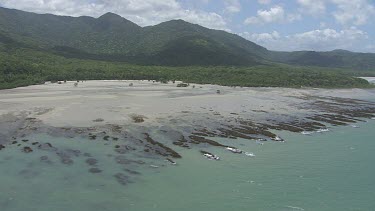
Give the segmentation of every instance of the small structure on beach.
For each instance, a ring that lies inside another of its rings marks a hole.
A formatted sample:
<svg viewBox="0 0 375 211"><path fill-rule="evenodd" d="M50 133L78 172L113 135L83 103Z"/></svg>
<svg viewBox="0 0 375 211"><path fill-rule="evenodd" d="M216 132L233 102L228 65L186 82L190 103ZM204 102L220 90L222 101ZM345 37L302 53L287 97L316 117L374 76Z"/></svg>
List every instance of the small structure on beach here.
<svg viewBox="0 0 375 211"><path fill-rule="evenodd" d="M188 87L190 85L185 83L180 83L176 85L178 86L176 87Z"/></svg>

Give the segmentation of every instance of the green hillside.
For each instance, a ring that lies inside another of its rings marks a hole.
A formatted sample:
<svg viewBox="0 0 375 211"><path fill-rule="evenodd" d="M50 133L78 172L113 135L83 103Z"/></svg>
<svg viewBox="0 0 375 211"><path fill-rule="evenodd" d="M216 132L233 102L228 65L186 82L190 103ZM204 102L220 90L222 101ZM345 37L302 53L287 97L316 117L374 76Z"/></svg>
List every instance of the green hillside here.
<svg viewBox="0 0 375 211"><path fill-rule="evenodd" d="M375 71L375 54L356 53L339 50L328 52L301 51L297 52L279 52L269 51L265 48L236 35L223 31L210 29L180 20L173 20L153 26L141 27L122 17L112 13L108 13L98 18L86 17L70 17L45 14L38 14L0 7L0 39L6 40L10 39L20 44L40 50L41 49L60 55L72 58L91 59L126 62L130 63L148 65L188 66L193 65L226 65L247 66L265 64L272 62L283 63L293 65L351 69L357 71L359 75L365 71Z"/></svg>
<svg viewBox="0 0 375 211"><path fill-rule="evenodd" d="M28 48L18 47L0 43L0 89L12 88L16 87L42 83L46 81L83 80L119 79L134 80L154 80L164 82L168 81L181 80L189 83L214 84L229 86L260 87L293 87L297 88L304 87L344 88L359 87L364 88L371 87L367 81L342 74L333 69L324 69L296 67L287 65L259 65L248 67L213 66L209 67L197 66L172 67L162 66L143 66L120 62L114 62L72 58L68 58L47 52Z"/></svg>
<svg viewBox="0 0 375 211"><path fill-rule="evenodd" d="M143 28L115 14L108 13L96 19L89 17L80 17L76 18L51 15L42 15L15 10L0 8L0 36L9 37L21 43L51 51L55 53L72 57L103 58L112 60L146 64L177 65L251 65L258 64L262 58L257 56L258 52L267 50L236 35L222 31L212 30L180 20L170 21L154 26ZM172 52L184 53L183 57ZM196 52L202 52L199 56Z"/></svg>
<svg viewBox="0 0 375 211"><path fill-rule="evenodd" d="M268 58L273 61L283 63L294 65L323 67L351 69L352 70L358 72L358 74L364 73L367 71L375 72L375 54L371 53L356 53L348 51L342 50L333 50L335 51L325 52L306 51L292 52L269 52Z"/></svg>
<svg viewBox="0 0 375 211"><path fill-rule="evenodd" d="M375 75L374 54L362 54L343 51L323 52L273 52L241 37L224 31L210 29L180 20L169 21L153 26L141 27L113 13L108 13L98 18L86 17L68 17L51 15L47 14L43 15L4 8L0 8L0 88L9 88L39 83L49 80L125 79L146 79L163 81L172 80L182 80L187 82L204 83L211 83L232 86L332 87L369 87L368 81L351 77L355 75Z"/></svg>

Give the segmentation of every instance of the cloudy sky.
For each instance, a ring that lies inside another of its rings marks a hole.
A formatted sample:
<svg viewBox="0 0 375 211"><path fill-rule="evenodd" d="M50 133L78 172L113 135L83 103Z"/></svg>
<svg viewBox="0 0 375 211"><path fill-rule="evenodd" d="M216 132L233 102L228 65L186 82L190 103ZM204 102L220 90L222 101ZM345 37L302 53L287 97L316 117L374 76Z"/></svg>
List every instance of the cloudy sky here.
<svg viewBox="0 0 375 211"><path fill-rule="evenodd" d="M85 15L97 17L107 12L114 12L142 26L153 25L172 19L182 19L211 28L226 30L237 34L266 47L272 50L316 50L323 51L337 49L344 49L363 52L375 52L375 0L0 0L0 6L9 8L13 8L40 13L49 13L61 15L78 16Z"/></svg>

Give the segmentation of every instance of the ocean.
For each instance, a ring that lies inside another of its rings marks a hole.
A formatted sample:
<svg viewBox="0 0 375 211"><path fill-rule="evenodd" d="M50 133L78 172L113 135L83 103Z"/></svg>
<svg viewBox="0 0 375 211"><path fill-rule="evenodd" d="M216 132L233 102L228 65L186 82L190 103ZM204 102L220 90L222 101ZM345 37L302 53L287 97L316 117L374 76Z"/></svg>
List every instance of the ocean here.
<svg viewBox="0 0 375 211"><path fill-rule="evenodd" d="M214 210L218 211L235 210L325 210L329 211L360 210L375 210L375 179L375 170L373 162L375 158L375 119L368 122L357 124L359 128L348 126L331 128L330 132L308 135L285 132L278 133L288 141L284 142L266 142L262 145L249 140L215 139L222 143L226 143L252 153L255 157L231 153L223 149L210 147L210 151L221 156L219 161L205 159L198 150L178 149L183 158L177 161L177 165L165 165L160 161L156 161L154 166L141 166L134 172L134 178L125 184L120 184L123 178L115 173L124 170L111 162L110 151L101 143L93 144L86 140L56 138L40 135L29 137L30 142L37 140L47 140L54 145L61 147L67 146L86 151L95 155L99 162L96 166L103 172L89 173L85 158L77 157L71 165L62 164L57 158L42 151L36 151L29 153L21 153L18 147L9 147L0 151L0 211L16 211L33 210L37 211L94 210L125 210L129 211L166 210ZM48 155L49 160L40 157Z"/></svg>

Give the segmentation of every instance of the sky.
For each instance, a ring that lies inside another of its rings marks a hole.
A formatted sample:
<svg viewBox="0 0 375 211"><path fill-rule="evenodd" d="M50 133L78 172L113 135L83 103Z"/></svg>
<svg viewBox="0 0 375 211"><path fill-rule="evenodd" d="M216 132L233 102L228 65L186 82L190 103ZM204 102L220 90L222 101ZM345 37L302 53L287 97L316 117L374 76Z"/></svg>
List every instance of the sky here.
<svg viewBox="0 0 375 211"><path fill-rule="evenodd" d="M210 28L224 30L234 33L263 46L271 50L286 51L311 50L318 51L327 51L337 49L342 49L360 52L375 52L375 0L0 0L0 6L39 13L50 13L59 15L78 16L84 15L98 17L107 12L113 12L142 26L154 25L166 21L174 19L181 19Z"/></svg>

